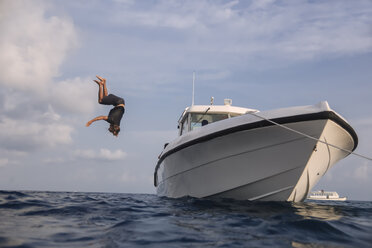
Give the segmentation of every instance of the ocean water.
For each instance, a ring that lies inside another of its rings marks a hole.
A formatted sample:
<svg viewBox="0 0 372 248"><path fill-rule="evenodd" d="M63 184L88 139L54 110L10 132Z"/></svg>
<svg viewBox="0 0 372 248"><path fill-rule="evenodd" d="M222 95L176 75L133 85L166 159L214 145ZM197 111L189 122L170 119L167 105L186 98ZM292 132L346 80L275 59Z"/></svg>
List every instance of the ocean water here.
<svg viewBox="0 0 372 248"><path fill-rule="evenodd" d="M372 202L358 202L354 201L338 202L307 202L303 203L235 201L226 199L214 200L188 198L176 199L162 198L149 194L74 193L66 192L32 192L0 191L0 247L372 247Z"/></svg>

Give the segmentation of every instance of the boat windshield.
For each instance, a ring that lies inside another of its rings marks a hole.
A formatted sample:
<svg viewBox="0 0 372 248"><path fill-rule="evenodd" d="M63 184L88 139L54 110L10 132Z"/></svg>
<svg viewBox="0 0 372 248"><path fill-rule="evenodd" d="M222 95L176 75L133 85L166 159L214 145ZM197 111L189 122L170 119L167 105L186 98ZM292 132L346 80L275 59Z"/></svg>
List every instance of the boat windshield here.
<svg viewBox="0 0 372 248"><path fill-rule="evenodd" d="M194 130L195 129L208 124L228 118L228 114L210 114L198 113L194 113L192 114L191 115L191 121L190 130Z"/></svg>

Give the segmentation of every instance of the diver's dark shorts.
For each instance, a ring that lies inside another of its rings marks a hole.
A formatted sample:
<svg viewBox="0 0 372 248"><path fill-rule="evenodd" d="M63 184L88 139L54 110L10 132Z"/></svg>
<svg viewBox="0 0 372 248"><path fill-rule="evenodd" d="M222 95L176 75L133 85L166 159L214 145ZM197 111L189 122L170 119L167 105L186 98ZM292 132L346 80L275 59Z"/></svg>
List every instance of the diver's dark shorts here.
<svg viewBox="0 0 372 248"><path fill-rule="evenodd" d="M113 94L110 94L102 98L101 102L100 103L100 104L107 105L111 105L116 106L120 104L125 104L125 103L124 99Z"/></svg>

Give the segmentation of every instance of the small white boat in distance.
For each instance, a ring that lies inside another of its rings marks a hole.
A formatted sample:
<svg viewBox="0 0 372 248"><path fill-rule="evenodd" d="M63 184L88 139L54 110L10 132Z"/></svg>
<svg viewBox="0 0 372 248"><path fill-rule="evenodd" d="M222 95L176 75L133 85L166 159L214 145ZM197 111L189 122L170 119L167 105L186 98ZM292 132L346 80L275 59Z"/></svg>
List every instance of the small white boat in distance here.
<svg viewBox="0 0 372 248"><path fill-rule="evenodd" d="M338 193L337 192L333 192L321 190L319 191L315 191L310 193L307 199L312 200L324 200L341 201L345 201L348 199L345 197L339 197Z"/></svg>
<svg viewBox="0 0 372 248"><path fill-rule="evenodd" d="M300 202L305 200L313 187L328 170L338 161L346 157L357 147L358 139L356 133L346 120L330 108L326 101L312 106L304 106L285 108L261 112L257 110L232 106L231 100L226 99L224 105L193 105L185 109L179 120L179 136L174 140L165 146L156 165L154 175L154 183L158 195L174 198L188 196L200 198L209 197L229 198L241 200L284 201Z"/></svg>

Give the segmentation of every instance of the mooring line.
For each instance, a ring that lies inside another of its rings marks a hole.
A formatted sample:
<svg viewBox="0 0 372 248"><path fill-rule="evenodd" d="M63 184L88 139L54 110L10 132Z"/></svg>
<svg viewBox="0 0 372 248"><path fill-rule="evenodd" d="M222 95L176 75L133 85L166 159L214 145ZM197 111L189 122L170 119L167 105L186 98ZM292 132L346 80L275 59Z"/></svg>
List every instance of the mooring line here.
<svg viewBox="0 0 372 248"><path fill-rule="evenodd" d="M277 123L276 122L261 116L256 114L256 113L251 111L247 111L246 114L249 114L267 121L275 125L283 128L293 132L301 135L308 138L319 142L335 148L343 151L347 153L352 154L359 157L372 161L372 158L359 154L354 152L337 146L321 140L317 138L311 136L301 132L293 129L281 124Z"/></svg>

